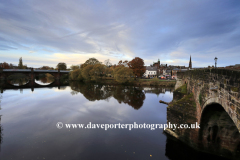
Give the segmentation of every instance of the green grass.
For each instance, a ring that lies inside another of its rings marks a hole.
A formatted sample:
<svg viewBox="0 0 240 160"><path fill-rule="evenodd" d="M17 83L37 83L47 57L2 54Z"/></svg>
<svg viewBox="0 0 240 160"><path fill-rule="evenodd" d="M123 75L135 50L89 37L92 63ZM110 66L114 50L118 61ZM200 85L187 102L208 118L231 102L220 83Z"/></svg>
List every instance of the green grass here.
<svg viewBox="0 0 240 160"><path fill-rule="evenodd" d="M147 81L151 81L153 79L141 79L138 81L142 82ZM160 80L159 78L159 81L170 81L171 82L176 80Z"/></svg>
<svg viewBox="0 0 240 160"><path fill-rule="evenodd" d="M187 85L185 83L184 85L180 87L175 91L179 91L184 94L187 94Z"/></svg>

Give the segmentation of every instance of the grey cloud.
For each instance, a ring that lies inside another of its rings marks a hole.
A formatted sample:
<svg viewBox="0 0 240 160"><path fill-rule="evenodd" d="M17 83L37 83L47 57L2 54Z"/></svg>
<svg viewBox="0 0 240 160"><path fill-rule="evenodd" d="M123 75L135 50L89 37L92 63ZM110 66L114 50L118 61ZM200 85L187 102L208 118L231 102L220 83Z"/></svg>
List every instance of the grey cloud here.
<svg viewBox="0 0 240 160"><path fill-rule="evenodd" d="M38 1L26 0L22 1L0 0L0 36L5 38L0 40L2 42L0 49L8 49L17 48L21 49L32 48L32 46L46 50L54 50L65 53L95 53L97 52L111 56L117 56L126 54L126 49L145 60L149 57L166 57L166 54L176 51L181 50L190 55L197 57L198 53L204 55L218 53L225 54L230 50L233 52L228 55L235 55L236 50L231 49L239 46L240 36L240 30L238 26L240 25L240 2L231 0L227 1L208 0L198 1L176 1L172 0L166 1L147 1L143 0L133 1L126 0L116 1L80 1L70 0L66 1L50 0L52 1L44 0ZM102 52L108 49L108 53ZM8 44L11 39L11 45Z"/></svg>

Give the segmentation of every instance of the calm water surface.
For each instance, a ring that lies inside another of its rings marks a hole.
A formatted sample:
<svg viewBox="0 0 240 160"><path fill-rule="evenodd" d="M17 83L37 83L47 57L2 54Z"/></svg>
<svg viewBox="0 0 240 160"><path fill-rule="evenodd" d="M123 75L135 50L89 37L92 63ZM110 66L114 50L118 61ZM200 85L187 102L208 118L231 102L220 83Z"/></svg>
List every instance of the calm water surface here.
<svg viewBox="0 0 240 160"><path fill-rule="evenodd" d="M70 86L45 88L35 88L33 92L29 89L13 90L5 90L1 95L0 109L2 134L1 142L0 159L6 160L33 159L48 159L55 160L76 159L87 160L104 159L108 160L117 159L141 160L154 159L168 160L169 159L192 159L189 155L194 152L186 150L184 145L168 137L163 133L163 129L149 130L151 129L132 129L131 131L127 129L108 129L107 131L103 129L69 129L65 128L59 129L56 127L56 123L61 122L64 124L83 124L87 125L89 122L97 124L132 124L135 122L138 124L165 124L167 121L166 116L167 112L166 109L167 105L158 103L160 99L167 102L171 101L173 97L172 89L160 88L138 88L126 86L116 86L90 85L75 83ZM196 158L196 153L191 157Z"/></svg>
<svg viewBox="0 0 240 160"><path fill-rule="evenodd" d="M113 124L117 123L126 124L131 124L135 122L139 124L148 123L166 123L166 105L158 103L160 98L166 101L172 101L172 93L169 91L157 94L151 93L146 93L142 90L125 88L120 86L114 87L109 87L110 93L102 93L99 87L88 87L82 88L78 86L77 87L69 86L59 89L55 87L35 89L33 93L30 89L24 89L20 92L19 90L6 90L1 96L1 111L0 109L2 132L2 141L0 155L0 159L8 160L9 159L104 159L168 159L165 155L166 137L163 133L162 129L153 130L147 129L134 129L130 131L127 129L109 129L106 131L103 129L67 129L65 128L59 129L55 126L57 122L68 123L81 123L86 125L90 122L100 124ZM137 97L133 96L134 92L138 92ZM99 93L93 91L99 89ZM71 89L75 87L75 91ZM76 90L84 90L81 92Z"/></svg>

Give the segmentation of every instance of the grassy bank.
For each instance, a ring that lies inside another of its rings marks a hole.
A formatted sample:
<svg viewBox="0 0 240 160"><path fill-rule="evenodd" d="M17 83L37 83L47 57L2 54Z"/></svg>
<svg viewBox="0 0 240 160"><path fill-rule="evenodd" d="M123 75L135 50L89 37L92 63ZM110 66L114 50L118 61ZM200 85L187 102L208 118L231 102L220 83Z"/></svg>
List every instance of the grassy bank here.
<svg viewBox="0 0 240 160"><path fill-rule="evenodd" d="M159 80L153 79L138 79L131 81L132 82L124 83L126 85L143 86L157 86L174 87L176 83L176 81L174 80L161 80L157 79ZM98 83L110 85L116 85L121 84L123 83L120 83L115 80L111 77L104 77L97 82Z"/></svg>

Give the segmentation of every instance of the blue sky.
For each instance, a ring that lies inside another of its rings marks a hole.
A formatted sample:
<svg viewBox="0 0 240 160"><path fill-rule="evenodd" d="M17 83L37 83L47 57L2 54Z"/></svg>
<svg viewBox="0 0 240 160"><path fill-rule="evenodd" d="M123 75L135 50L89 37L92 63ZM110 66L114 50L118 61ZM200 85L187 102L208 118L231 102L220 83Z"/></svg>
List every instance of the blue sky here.
<svg viewBox="0 0 240 160"><path fill-rule="evenodd" d="M87 0L83 1L73 0L7 0L0 0L0 62L5 62L17 64L20 57L24 58L22 62L30 67L39 67L45 65L55 67L58 62L64 62L68 65L84 63L89 58L94 57L103 62L104 60L109 59L112 63L116 63L120 60L130 60L137 56L144 59L145 65L149 65L154 61L160 59L161 63L166 63L170 65L188 65L190 54L192 57L193 67L205 67L209 65L214 65L214 58L218 56L218 66L223 66L239 64L240 56L240 0L225 0L221 1L217 0L182 0L184 1L174 0L151 1L143 0Z"/></svg>

